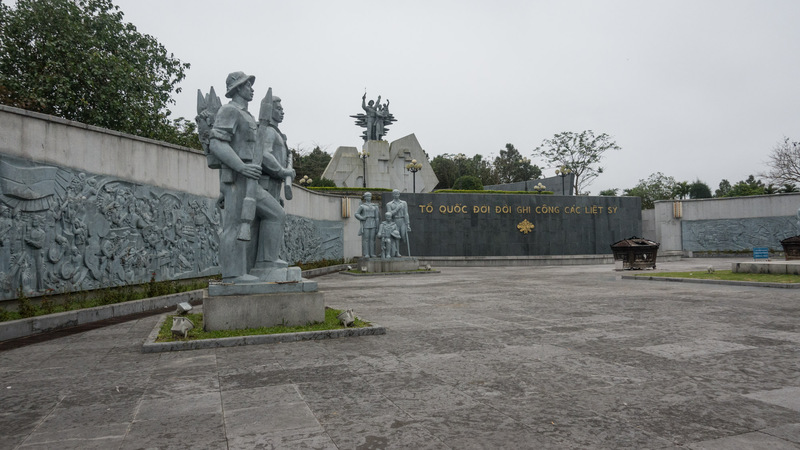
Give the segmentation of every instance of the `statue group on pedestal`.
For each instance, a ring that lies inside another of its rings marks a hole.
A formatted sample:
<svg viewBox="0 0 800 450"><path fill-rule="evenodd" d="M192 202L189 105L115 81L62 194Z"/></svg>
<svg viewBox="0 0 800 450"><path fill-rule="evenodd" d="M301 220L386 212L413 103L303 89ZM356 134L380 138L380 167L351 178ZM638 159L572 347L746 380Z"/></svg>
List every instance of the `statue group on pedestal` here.
<svg viewBox="0 0 800 450"><path fill-rule="evenodd" d="M239 283L266 281L281 281L281 270L285 271L288 264L279 258L286 216L280 196L281 186L285 184L284 198L289 201L292 197L291 184L296 172L291 168L291 155L286 144L286 137L277 126L283 121L284 113L280 98L273 96L271 87L261 103L258 121L247 111L248 103L253 100L255 76L233 71L226 79L226 96L232 100L223 106L212 89L205 97L198 91L198 115L197 120L200 137L208 158L209 167L219 169L221 194L220 205L223 209L223 224L220 239L220 264L224 281Z"/></svg>
<svg viewBox="0 0 800 450"><path fill-rule="evenodd" d="M381 104L381 96L378 96L376 101L372 100L366 101L366 92L362 97L362 108L365 112L360 114L349 116L356 119L356 125L366 128L362 136L365 142L371 140L382 140L388 131L388 125L396 121L394 117L389 111L389 103L388 98L385 104Z"/></svg>
<svg viewBox="0 0 800 450"><path fill-rule="evenodd" d="M407 233L411 231L407 203L399 198L400 192L396 189L392 191L393 199L387 203L387 210L384 215L385 220L379 223L379 207L371 202L372 196L369 192L364 193L361 204L354 215L361 223L359 233L362 238L362 256L367 257L377 257L376 250L376 244L381 248L381 258L386 259L401 257L401 240L406 242L407 256L410 256L410 246Z"/></svg>

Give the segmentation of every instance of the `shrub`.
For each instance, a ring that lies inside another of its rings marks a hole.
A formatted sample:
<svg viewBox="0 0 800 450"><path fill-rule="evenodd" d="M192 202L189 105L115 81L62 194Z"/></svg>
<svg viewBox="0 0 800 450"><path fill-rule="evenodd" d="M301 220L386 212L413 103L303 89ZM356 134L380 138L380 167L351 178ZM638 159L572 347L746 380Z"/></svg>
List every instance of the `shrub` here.
<svg viewBox="0 0 800 450"><path fill-rule="evenodd" d="M453 190L483 190L483 185L479 177L465 175L458 178L455 182L453 186Z"/></svg>

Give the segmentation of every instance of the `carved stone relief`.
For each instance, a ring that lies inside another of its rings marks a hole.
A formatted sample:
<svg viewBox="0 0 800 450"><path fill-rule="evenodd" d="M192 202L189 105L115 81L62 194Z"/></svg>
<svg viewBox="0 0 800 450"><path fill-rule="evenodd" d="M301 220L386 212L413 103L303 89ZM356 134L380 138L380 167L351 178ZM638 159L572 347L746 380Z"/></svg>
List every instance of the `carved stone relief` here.
<svg viewBox="0 0 800 450"><path fill-rule="evenodd" d="M772 217L686 221L681 221L682 231L683 249L689 251L750 251L754 247L768 247L774 249L781 249L780 241L795 232L794 217Z"/></svg>
<svg viewBox="0 0 800 450"><path fill-rule="evenodd" d="M291 264L298 262L307 262L325 259L330 260L343 258L343 224L338 222L314 220L298 216L288 215L285 225L285 240L281 252L281 258Z"/></svg>
<svg viewBox="0 0 800 450"><path fill-rule="evenodd" d="M26 295L39 295L51 292L63 292L149 282L154 275L157 280L196 277L219 273L218 260L220 213L213 200L188 194L175 192L105 176L97 175L0 156L0 299L16 298L19 288Z"/></svg>

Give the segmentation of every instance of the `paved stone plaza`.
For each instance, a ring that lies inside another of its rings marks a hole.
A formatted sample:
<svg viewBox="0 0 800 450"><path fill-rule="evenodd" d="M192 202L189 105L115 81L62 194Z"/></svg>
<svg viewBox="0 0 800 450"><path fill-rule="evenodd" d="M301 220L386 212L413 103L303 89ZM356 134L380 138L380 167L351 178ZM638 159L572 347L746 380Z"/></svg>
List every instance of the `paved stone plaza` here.
<svg viewBox="0 0 800 450"><path fill-rule="evenodd" d="M141 345L159 318L152 316L0 352L0 449L93 448L292 448L455 448L639 448L779 449L800 447L800 290L621 280L611 265L593 266L484 268L442 268L440 274L421 276L353 277L334 274L316 278L328 306L354 309L357 315L387 327L387 335L142 355ZM694 259L659 264L659 270L729 269L731 260Z"/></svg>

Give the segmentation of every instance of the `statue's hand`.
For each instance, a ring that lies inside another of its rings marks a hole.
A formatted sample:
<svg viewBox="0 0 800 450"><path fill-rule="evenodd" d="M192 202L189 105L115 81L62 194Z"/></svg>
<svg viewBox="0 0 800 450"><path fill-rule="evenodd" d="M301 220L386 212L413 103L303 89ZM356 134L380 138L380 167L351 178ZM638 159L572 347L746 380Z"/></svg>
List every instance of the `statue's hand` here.
<svg viewBox="0 0 800 450"><path fill-rule="evenodd" d="M285 169L281 169L281 177L284 178L288 177L295 178L296 174L295 170L291 168L283 168Z"/></svg>
<svg viewBox="0 0 800 450"><path fill-rule="evenodd" d="M255 179L259 179L262 173L261 169L261 165L257 164L245 164L237 171L242 175L248 178Z"/></svg>
<svg viewBox="0 0 800 450"><path fill-rule="evenodd" d="M362 97L362 100L365 100L366 98L366 94L367 96L366 91Z"/></svg>

